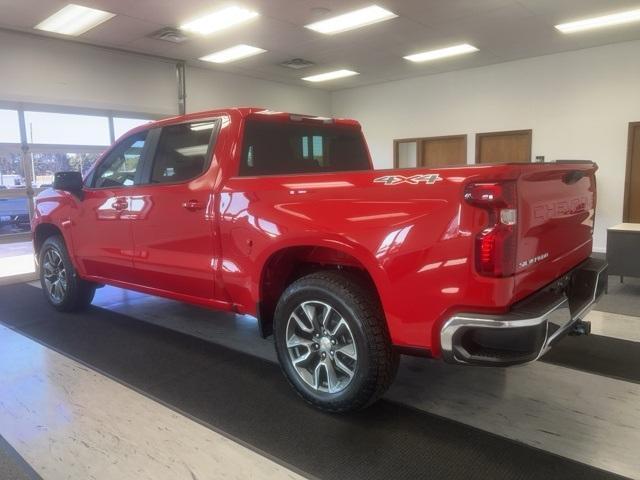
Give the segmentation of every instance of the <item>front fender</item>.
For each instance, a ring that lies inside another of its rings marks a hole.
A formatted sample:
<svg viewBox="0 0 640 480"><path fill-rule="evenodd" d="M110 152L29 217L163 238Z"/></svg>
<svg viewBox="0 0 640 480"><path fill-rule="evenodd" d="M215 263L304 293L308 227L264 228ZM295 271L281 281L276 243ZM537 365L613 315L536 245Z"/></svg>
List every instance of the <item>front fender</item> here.
<svg viewBox="0 0 640 480"><path fill-rule="evenodd" d="M34 200L34 215L31 224L31 228L34 246L34 250L37 258L39 247L47 236L56 233L61 234L65 242L70 257L75 269L81 274L78 263L74 255L73 238L71 231L72 221L72 212L76 210L77 206L77 200L70 194L65 192L61 192L51 189L47 189L39 194Z"/></svg>

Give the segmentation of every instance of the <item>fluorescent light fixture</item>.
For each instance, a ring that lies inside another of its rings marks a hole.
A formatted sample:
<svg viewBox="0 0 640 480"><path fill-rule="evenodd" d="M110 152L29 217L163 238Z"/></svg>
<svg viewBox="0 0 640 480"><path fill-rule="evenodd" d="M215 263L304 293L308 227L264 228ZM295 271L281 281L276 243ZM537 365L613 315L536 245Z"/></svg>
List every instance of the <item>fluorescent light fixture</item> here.
<svg viewBox="0 0 640 480"><path fill-rule="evenodd" d="M571 33L610 26L619 25L633 22L640 21L640 9L629 11L603 16L590 18L582 20L557 25L554 27L563 33Z"/></svg>
<svg viewBox="0 0 640 480"><path fill-rule="evenodd" d="M358 72L342 69L344 70L339 70L311 76L305 77L304 76L303 80L311 82L320 82L325 81L357 75L358 75Z"/></svg>
<svg viewBox="0 0 640 480"><path fill-rule="evenodd" d="M397 17L397 15L387 10L376 5L367 7L334 17L307 25L304 27L324 34L335 34L366 26Z"/></svg>
<svg viewBox="0 0 640 480"><path fill-rule="evenodd" d="M237 6L232 6L191 21L180 26L180 29L187 31L205 35L228 28L249 20L258 16L257 12Z"/></svg>
<svg viewBox="0 0 640 480"><path fill-rule="evenodd" d="M67 35L76 36L80 35L115 16L115 14L104 11L73 4L69 4L34 27L35 29Z"/></svg>
<svg viewBox="0 0 640 480"><path fill-rule="evenodd" d="M245 58L266 52L266 50L257 47L241 44L230 48L209 54L200 58L203 61L217 63L226 63Z"/></svg>
<svg viewBox="0 0 640 480"><path fill-rule="evenodd" d="M404 58L413 62L422 62L434 60L478 51L477 47L467 44L463 44L441 49L423 52L406 56Z"/></svg>

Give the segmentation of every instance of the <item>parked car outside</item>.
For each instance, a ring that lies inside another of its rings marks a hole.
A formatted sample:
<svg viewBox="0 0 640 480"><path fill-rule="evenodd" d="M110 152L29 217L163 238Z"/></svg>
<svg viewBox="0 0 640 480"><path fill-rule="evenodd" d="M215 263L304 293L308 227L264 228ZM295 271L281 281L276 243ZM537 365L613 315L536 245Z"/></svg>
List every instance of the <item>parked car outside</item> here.
<svg viewBox="0 0 640 480"><path fill-rule="evenodd" d="M7 228L16 229L19 231L26 231L30 229L30 221L28 207L28 201L26 197L22 197L0 198L0 228Z"/></svg>

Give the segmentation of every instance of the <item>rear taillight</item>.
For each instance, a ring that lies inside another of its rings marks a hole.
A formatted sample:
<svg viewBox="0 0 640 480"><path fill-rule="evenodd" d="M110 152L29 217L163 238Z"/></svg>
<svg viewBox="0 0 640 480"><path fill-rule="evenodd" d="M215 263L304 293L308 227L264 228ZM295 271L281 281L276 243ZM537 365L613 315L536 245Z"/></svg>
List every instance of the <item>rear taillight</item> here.
<svg viewBox="0 0 640 480"><path fill-rule="evenodd" d="M497 183L476 183L468 185L465 190L465 200L470 204L486 210L488 215L488 224L475 238L475 262L477 271L482 275L496 277L507 277L515 274L517 225L516 191L515 183L510 181Z"/></svg>

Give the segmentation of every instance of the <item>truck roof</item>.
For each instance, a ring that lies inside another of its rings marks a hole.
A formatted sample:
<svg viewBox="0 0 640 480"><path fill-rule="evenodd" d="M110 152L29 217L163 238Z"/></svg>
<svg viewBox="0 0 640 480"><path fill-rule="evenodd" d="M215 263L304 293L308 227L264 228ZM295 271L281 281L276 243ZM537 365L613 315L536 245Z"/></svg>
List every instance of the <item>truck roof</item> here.
<svg viewBox="0 0 640 480"><path fill-rule="evenodd" d="M271 120L287 122L293 120L301 120L314 121L359 127L361 126L357 120L341 118L334 118L285 112L275 111L259 107L231 107L197 112L171 117L158 120L144 126L145 129L179 123L206 118L222 114L226 114L230 115L234 114L243 117L258 116L268 116Z"/></svg>

